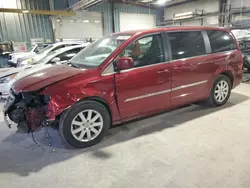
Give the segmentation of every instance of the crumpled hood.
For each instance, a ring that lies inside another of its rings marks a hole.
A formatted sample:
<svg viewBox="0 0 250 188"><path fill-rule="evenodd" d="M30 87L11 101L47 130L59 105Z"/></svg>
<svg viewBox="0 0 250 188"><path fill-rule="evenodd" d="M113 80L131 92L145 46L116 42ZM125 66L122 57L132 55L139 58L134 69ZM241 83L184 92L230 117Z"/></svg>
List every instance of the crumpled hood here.
<svg viewBox="0 0 250 188"><path fill-rule="evenodd" d="M25 92L36 91L45 87L52 84L71 77L79 74L83 72L84 70L68 66L69 65L56 65L41 70L33 73L16 81L12 86L12 88L15 92L19 93L20 92Z"/></svg>

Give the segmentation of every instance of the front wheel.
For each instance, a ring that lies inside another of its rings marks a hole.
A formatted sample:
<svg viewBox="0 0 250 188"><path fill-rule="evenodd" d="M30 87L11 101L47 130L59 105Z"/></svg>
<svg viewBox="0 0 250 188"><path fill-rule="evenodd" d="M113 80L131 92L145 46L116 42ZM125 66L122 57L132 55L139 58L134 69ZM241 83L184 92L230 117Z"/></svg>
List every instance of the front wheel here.
<svg viewBox="0 0 250 188"><path fill-rule="evenodd" d="M210 95L208 101L212 106L221 106L225 104L228 100L230 96L232 87L232 84L230 80L227 76L223 75L219 75L216 79L211 90Z"/></svg>
<svg viewBox="0 0 250 188"><path fill-rule="evenodd" d="M102 140L110 126L111 120L110 115L106 108L101 104L95 101L84 101L76 104L72 106L73 107L63 114L60 120L59 127L60 133L65 142L69 145L76 148L82 148L89 147L98 143Z"/></svg>

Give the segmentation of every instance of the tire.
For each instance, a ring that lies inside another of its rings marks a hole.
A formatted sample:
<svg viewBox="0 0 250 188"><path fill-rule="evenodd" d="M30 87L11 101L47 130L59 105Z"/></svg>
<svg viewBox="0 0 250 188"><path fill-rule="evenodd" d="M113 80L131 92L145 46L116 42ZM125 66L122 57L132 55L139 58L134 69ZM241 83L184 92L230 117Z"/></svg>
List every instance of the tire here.
<svg viewBox="0 0 250 188"><path fill-rule="evenodd" d="M208 101L207 101L210 105L215 107L224 105L228 100L231 94L232 84L230 80L227 76L223 75L219 75L216 79L210 92L210 95ZM223 92L224 93L222 98L218 97L218 87L223 83L228 85L228 91L226 95L225 93L226 89L222 90Z"/></svg>
<svg viewBox="0 0 250 188"><path fill-rule="evenodd" d="M111 122L110 114L106 108L100 103L95 101L87 100L88 101L83 101L73 105L70 109L63 113L60 119L59 126L59 130L62 137L65 142L70 146L76 148L84 148L92 146L100 142L106 134L110 126ZM89 139L90 134L93 138ZM99 118L94 121L95 117ZM89 118L89 114L91 114L91 118ZM75 135L74 132L78 132ZM97 135L97 131L99 132Z"/></svg>

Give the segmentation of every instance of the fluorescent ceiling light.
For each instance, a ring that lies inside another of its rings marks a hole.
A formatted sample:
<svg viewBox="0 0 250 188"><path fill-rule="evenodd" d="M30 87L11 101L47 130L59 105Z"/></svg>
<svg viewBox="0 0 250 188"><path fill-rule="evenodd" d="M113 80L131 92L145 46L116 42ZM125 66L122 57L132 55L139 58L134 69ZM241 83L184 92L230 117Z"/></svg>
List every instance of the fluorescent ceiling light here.
<svg viewBox="0 0 250 188"><path fill-rule="evenodd" d="M179 20L191 18L194 16L192 15L186 15L188 16L176 17L175 16L174 20Z"/></svg>
<svg viewBox="0 0 250 188"><path fill-rule="evenodd" d="M29 13L29 10L23 10L22 13Z"/></svg>
<svg viewBox="0 0 250 188"><path fill-rule="evenodd" d="M89 23L89 20L83 20L84 23Z"/></svg>
<svg viewBox="0 0 250 188"><path fill-rule="evenodd" d="M186 16L193 15L193 12L184 12L186 13L181 13L175 14L175 17L179 17Z"/></svg>
<svg viewBox="0 0 250 188"><path fill-rule="evenodd" d="M148 3L154 1L152 0L141 0L140 2L144 3Z"/></svg>
<svg viewBox="0 0 250 188"><path fill-rule="evenodd" d="M155 3L161 5L162 5L169 1L172 1L170 0L159 0Z"/></svg>
<svg viewBox="0 0 250 188"><path fill-rule="evenodd" d="M93 21L96 23L100 23L100 21L98 20Z"/></svg>

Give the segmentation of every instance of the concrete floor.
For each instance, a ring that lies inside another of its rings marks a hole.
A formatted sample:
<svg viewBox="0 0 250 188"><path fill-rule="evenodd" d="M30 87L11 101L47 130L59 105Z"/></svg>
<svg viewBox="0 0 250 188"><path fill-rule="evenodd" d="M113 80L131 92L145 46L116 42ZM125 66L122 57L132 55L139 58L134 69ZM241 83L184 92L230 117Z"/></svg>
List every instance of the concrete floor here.
<svg viewBox="0 0 250 188"><path fill-rule="evenodd" d="M250 85L243 84L233 91L230 101L224 106L219 108L211 108L194 105L179 109L174 111L131 123L111 129L109 135L99 144L91 148L80 150L67 149L56 130L50 129L53 140L52 147L48 147L43 131L35 134L35 139L42 145L38 148L27 134L15 133L16 129L8 129L4 124L0 115L0 188L7 188L41 188L47 187L60 188L67 187L82 188L96 187L105 188L138 188L180 188L250 188L250 182L250 100Z"/></svg>

